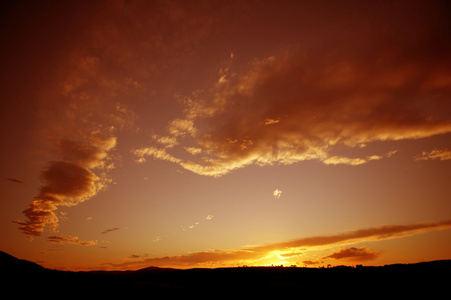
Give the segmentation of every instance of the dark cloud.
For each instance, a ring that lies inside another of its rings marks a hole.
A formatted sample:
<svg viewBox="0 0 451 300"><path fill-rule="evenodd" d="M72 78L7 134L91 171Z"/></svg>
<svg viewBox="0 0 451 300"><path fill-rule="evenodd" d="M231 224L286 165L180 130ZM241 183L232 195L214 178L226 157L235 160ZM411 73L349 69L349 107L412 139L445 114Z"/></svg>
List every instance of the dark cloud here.
<svg viewBox="0 0 451 300"><path fill-rule="evenodd" d="M120 230L120 228L115 227L113 228L107 229L102 231L101 234L105 234L115 231Z"/></svg>
<svg viewBox="0 0 451 300"><path fill-rule="evenodd" d="M285 249L294 247L313 246L320 246L344 243L348 243L362 241L371 241L394 238L402 237L407 235L416 234L423 232L435 230L442 230L451 228L451 220L446 221L431 223L421 223L405 225L390 225L357 230L341 234L325 236L320 236L304 238L291 241L255 247L254 250L263 251L269 251L279 249Z"/></svg>
<svg viewBox="0 0 451 300"><path fill-rule="evenodd" d="M5 179L11 182L22 184L26 183L22 181L14 178L7 178Z"/></svg>
<svg viewBox="0 0 451 300"><path fill-rule="evenodd" d="M172 256L168 256L156 258L149 258L139 261L128 262L121 264L112 264L112 268L118 268L137 269L150 266L166 267L189 268L198 265L198 266L207 265L215 265L217 266L227 262L228 264L233 263L249 261L255 259L256 255L250 251L242 250L225 251L217 250L206 251L191 253L184 255ZM140 258L133 255L128 258Z"/></svg>
<svg viewBox="0 0 451 300"><path fill-rule="evenodd" d="M335 252L328 256L323 257L323 259L331 258L336 259L349 259L355 261L360 261L373 260L377 258L379 254L379 253L369 248L365 247L358 248L354 247L350 247L352 248L345 248L338 250L340 251Z"/></svg>

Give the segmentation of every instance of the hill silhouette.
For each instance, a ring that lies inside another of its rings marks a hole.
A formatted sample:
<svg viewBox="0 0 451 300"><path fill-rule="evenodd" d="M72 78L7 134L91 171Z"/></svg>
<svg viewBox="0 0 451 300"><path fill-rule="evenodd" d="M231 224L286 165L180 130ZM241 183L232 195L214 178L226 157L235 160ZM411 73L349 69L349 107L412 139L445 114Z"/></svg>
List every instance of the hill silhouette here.
<svg viewBox="0 0 451 300"><path fill-rule="evenodd" d="M176 294L210 295L215 297L229 295L267 295L285 293L289 295L307 295L314 294L325 295L364 296L373 295L391 296L426 295L430 297L442 295L448 291L451 267L451 260L446 260L409 264L398 264L379 267L336 267L328 269L284 267L256 267L201 269L189 269L185 270L150 267L134 271L101 271L77 272L50 270L31 262L19 259L0 251L0 267L2 275L3 291L18 292L22 295L41 295L52 298L62 294L74 296L81 295L99 296L140 295L151 296L155 293Z"/></svg>
<svg viewBox="0 0 451 300"><path fill-rule="evenodd" d="M0 260L1 268L2 272L15 273L23 272L32 273L44 272L46 269L38 264L25 260L18 259L13 256L6 253L0 250Z"/></svg>

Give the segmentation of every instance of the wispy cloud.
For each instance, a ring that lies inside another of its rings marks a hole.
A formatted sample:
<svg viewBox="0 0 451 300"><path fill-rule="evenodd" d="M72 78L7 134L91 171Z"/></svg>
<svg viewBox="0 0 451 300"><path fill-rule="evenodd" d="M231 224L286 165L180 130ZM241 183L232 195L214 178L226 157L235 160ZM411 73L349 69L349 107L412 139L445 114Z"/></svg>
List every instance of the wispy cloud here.
<svg viewBox="0 0 451 300"><path fill-rule="evenodd" d="M65 236L49 236L47 239L48 242L55 243L63 244L66 243L70 244L86 246L90 246L97 245L99 241L94 240L86 241L78 240L80 239L76 236L72 236L69 235Z"/></svg>
<svg viewBox="0 0 451 300"><path fill-rule="evenodd" d="M372 155L364 158L352 158L337 156L331 156L324 160L323 161L324 164L331 165L337 165L339 164L354 165L352 166L364 164L372 160L379 160L383 158L383 156L376 155Z"/></svg>
<svg viewBox="0 0 451 300"><path fill-rule="evenodd" d="M194 128L194 124L192 120L186 119L176 119L172 121L171 121L168 129L170 134L175 137L189 135L193 136L195 135L197 130Z"/></svg>
<svg viewBox="0 0 451 300"><path fill-rule="evenodd" d="M137 162L142 163L146 162L146 157L150 156L151 157L162 160L169 161L175 163L182 163L182 160L175 157L169 154L165 149L161 149L154 147L144 147L146 148L141 148L136 150L132 153L137 157Z"/></svg>
<svg viewBox="0 0 451 300"><path fill-rule="evenodd" d="M416 156L415 159L416 160L442 160L440 161L447 160L451 160L451 150L447 149L444 149L440 150L433 150L429 152L422 152L421 155Z"/></svg>
<svg viewBox="0 0 451 300"><path fill-rule="evenodd" d="M140 261L136 261L132 263L114 264L109 265L112 268L123 269L136 269L151 266L186 268L201 266L213 267L248 264L249 265L260 265L273 261L275 258L281 260L297 259L305 250L316 248L330 248L358 243L405 237L430 231L451 229L451 221L445 221L443 222L410 224L408 225L391 225L362 229L336 235L318 236L303 238L285 242L256 246L247 247L240 249L226 251L220 250L216 250L204 251L175 256L170 256L155 258L150 258ZM380 253L366 247L352 247L348 248L343 248L323 258L358 260L364 260L375 259Z"/></svg>

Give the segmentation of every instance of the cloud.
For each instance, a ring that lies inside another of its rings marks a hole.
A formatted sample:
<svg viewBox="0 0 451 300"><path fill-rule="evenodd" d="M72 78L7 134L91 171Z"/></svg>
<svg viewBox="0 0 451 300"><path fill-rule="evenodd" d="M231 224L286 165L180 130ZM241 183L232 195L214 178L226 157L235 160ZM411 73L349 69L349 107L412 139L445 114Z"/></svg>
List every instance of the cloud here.
<svg viewBox="0 0 451 300"><path fill-rule="evenodd" d="M79 245L88 246L98 245L98 241L94 240L86 241L80 241L78 237L74 236L66 235L68 236L49 236L47 239L48 242L55 243L65 244L64 243Z"/></svg>
<svg viewBox="0 0 451 300"><path fill-rule="evenodd" d="M429 152L422 152L421 155L415 157L415 160L435 160L437 159L442 161L447 160L451 160L451 150L447 149L442 149L444 150L433 150Z"/></svg>
<svg viewBox="0 0 451 300"><path fill-rule="evenodd" d="M45 183L40 189L39 193L31 202L29 208L23 211L28 220L24 222L16 222L22 232L30 236L38 236L46 227L54 232L58 226L58 218L54 212L60 206L71 206L83 201L95 194L97 189L96 182L99 178L93 173L87 169L75 164L62 161L50 162L49 167L42 172L42 177Z"/></svg>
<svg viewBox="0 0 451 300"><path fill-rule="evenodd" d="M202 151L202 149L193 147L185 147L184 149L189 153L192 155L196 155L201 153Z"/></svg>
<svg viewBox="0 0 451 300"><path fill-rule="evenodd" d="M180 136L184 136L187 134L194 136L196 133L196 129L194 128L194 124L192 120L186 119L176 119L170 122L168 130L171 135L176 137Z"/></svg>
<svg viewBox="0 0 451 300"><path fill-rule="evenodd" d="M266 118L264 123L265 125L269 125L276 124L280 122L280 120L278 119L275 120L270 118Z"/></svg>
<svg viewBox="0 0 451 300"><path fill-rule="evenodd" d="M24 212L27 220L15 221L21 231L30 237L38 236L46 229L55 231L59 225L56 210L62 206L73 206L95 196L112 182L111 173L115 166L114 161L118 159L119 154L113 153L119 134L125 130L137 130L135 123L135 114L125 102L133 96L140 97L147 88L140 83L147 75L142 75L152 68L148 64L137 66L148 59L137 59L137 53L149 53L143 43L136 43L128 33L140 22L135 18L131 18L120 26L111 21L120 14L133 15L141 10L133 5L106 5L98 3L94 4L71 5L70 10L58 25L58 33L53 32L53 40L40 36L39 32L52 31L54 22L33 18L32 23L39 24L37 50L29 53L25 59L30 62L30 74L42 74L28 101L33 110L33 144L28 147L39 153L43 167L41 171L42 184L30 205ZM52 60L53 69L47 73L46 59L35 59L35 53L42 53ZM153 13L163 21L171 10L163 5L158 9L165 14ZM52 15L59 12L44 5L42 9ZM145 24L147 28L155 22L155 18ZM157 30L159 38L164 37L163 33ZM82 24L82 30L72 24ZM99 9L103 12L99 14L93 12ZM179 50L181 45L172 45ZM63 11L69 7L62 6ZM148 42L154 46L158 43ZM164 44L162 39L158 45ZM31 78L25 78L29 83Z"/></svg>
<svg viewBox="0 0 451 300"><path fill-rule="evenodd" d="M331 258L336 259L350 259L354 261L360 261L373 260L377 258L379 254L375 251L369 248L365 247L358 248L354 247L350 247L352 248L343 248L336 252L335 252L328 256L323 257L323 259Z"/></svg>
<svg viewBox="0 0 451 300"><path fill-rule="evenodd" d="M157 143L161 144L165 146L165 148L171 148L177 145L178 143L175 137L167 136L162 136L164 137L160 137L157 139Z"/></svg>
<svg viewBox="0 0 451 300"><path fill-rule="evenodd" d="M42 161L47 162L42 170L42 186L24 213L27 220L16 221L21 231L30 237L39 236L45 229L56 230L58 226L57 209L62 206L72 206L93 197L111 183L110 173L119 154L113 153L119 133L124 130L138 131L133 110L126 103L140 103L142 98L167 96L168 85L178 75L164 71L176 67L178 71L185 58L198 49L198 43L211 32L213 17L204 6L186 6L184 2L163 3L147 3L140 1L124 5L86 4L71 6L66 18L61 18L57 38L53 39L38 34L37 52L28 52L24 60L30 62L29 74L42 74L36 85L27 101L35 114L32 119L36 121L33 133L39 147L29 146L41 155ZM177 140L195 135L196 131L193 120L184 117L171 120L168 124L168 134L158 137L155 141L161 149L177 146ZM34 18L31 23L39 25L38 33L52 31L53 23ZM45 61L32 54L43 52L52 60L53 69L49 72ZM52 15L57 11L44 5L42 9ZM23 62L23 57L14 56L11 65L18 59ZM64 175L59 180L55 175L56 171ZM225 11L217 9L218 14L229 15ZM115 21L118 17L124 21L120 24ZM72 24L82 24L82 30ZM20 45L16 44L12 51Z"/></svg>
<svg viewBox="0 0 451 300"><path fill-rule="evenodd" d="M14 178L6 178L7 181L8 179L8 181L20 184L23 184L26 183L22 181Z"/></svg>
<svg viewBox="0 0 451 300"><path fill-rule="evenodd" d="M55 212L59 206L73 206L85 201L93 196L99 191L105 188L109 181L104 172L97 176L92 170L98 169L103 170L105 160L108 151L115 147L116 141L115 137L107 138L92 135L84 142L63 139L56 142L57 147L60 157L65 160L53 161L49 162L48 167L42 171L41 177L44 183L40 188L38 194L30 203L30 207L22 212L29 219L26 221L13 221L19 225L19 229L31 238L33 236L39 236L45 228L52 231L56 231L58 224L58 218Z"/></svg>
<svg viewBox="0 0 451 300"><path fill-rule="evenodd" d="M36 136L43 148L40 153L46 152L45 158L47 162L41 172L42 185L27 209L22 211L28 220L22 221L13 221L19 225L19 229L30 238L38 236L46 229L55 232L60 224L56 212L60 206L74 206L91 198L100 191L105 190L112 181L108 173L115 168L111 152L116 147L117 139L116 134L124 128L131 126L133 119L133 114L122 104L117 101L115 96L124 92L122 88L134 84L125 82L122 87L112 80L101 70L102 62L97 56L75 51L56 59L58 73L47 77L47 83L41 87L37 101L36 120L37 118Z"/></svg>
<svg viewBox="0 0 451 300"><path fill-rule="evenodd" d="M394 155L399 151L397 150L393 150L386 153L387 158L388 157L390 157Z"/></svg>
<svg viewBox="0 0 451 300"><path fill-rule="evenodd" d="M192 229L196 228L199 224L199 222L195 222L194 224L188 225L186 228L185 226L181 226L182 231L185 231L187 229Z"/></svg>
<svg viewBox="0 0 451 300"><path fill-rule="evenodd" d="M174 163L183 163L182 160L175 157L171 155L164 149L160 149L153 147L144 147L146 148L141 148L133 151L134 154L137 158L136 162L137 161L138 163L142 163L146 162L146 157L149 156L153 157L156 159L173 162Z"/></svg>
<svg viewBox="0 0 451 300"><path fill-rule="evenodd" d="M156 258L148 258L141 261L129 262L118 264L109 264L108 268L119 269L135 269L144 268L149 266L166 267L187 268L191 268L197 266L206 266L213 265L218 266L224 263L236 261L244 261L248 259L252 259L256 256L251 252L241 250L227 251L213 250L211 251L207 251L191 253L184 255L172 256L168 256Z"/></svg>
<svg viewBox="0 0 451 300"><path fill-rule="evenodd" d="M119 101L121 96L127 95L131 91L139 88L138 82L108 70L104 60L89 49L82 53L75 49L55 58L55 74L49 74L46 78L46 83L40 87L39 96L35 99L37 108L36 116L37 122L35 138L44 146L40 153L46 152L45 157L47 161L41 173L42 184L36 196L31 200L29 208L23 211L27 221L13 221L19 225L19 230L30 237L39 236L45 229L56 231L60 223L55 212L60 206L73 206L92 198L100 191L105 190L112 181L109 173L115 168L114 160L118 158L111 154L117 143L117 134L122 130L133 127L134 114L125 104ZM87 42L90 37L83 37Z"/></svg>
<svg viewBox="0 0 451 300"><path fill-rule="evenodd" d="M65 161L72 161L89 169L97 168L103 166L108 151L115 147L116 143L116 137L107 137L92 135L84 137L85 141L84 142L69 140L64 138L57 141L57 147L61 154L62 159Z"/></svg>
<svg viewBox="0 0 451 300"><path fill-rule="evenodd" d="M301 264L308 265L316 265L321 264L324 262L322 261L316 261L306 260L301 262L303 263Z"/></svg>
<svg viewBox="0 0 451 300"><path fill-rule="evenodd" d="M311 237L285 242L255 247L256 250L267 251L278 249L285 249L308 246L312 247L345 243L351 243L369 241L374 241L393 238L397 238L434 230L443 230L451 228L451 220L433 223L421 223L406 225L389 225L358 230L336 235Z"/></svg>
<svg viewBox="0 0 451 300"><path fill-rule="evenodd" d="M115 227L113 228L107 229L102 231L101 234L105 234L115 231L120 230L120 228Z"/></svg>
<svg viewBox="0 0 451 300"><path fill-rule="evenodd" d="M202 266L211 267L238 265L259 265L270 264L277 260L280 264L280 260L288 260L302 255L302 251L315 248L325 248L348 244L382 240L396 238L400 238L430 231L451 229L451 220L447 221L431 223L423 223L404 225L390 225L363 229L347 232L342 234L301 238L296 240L257 246L251 246L240 249L224 251L220 250L205 251L190 253L184 255L149 258L144 260L131 263L117 264L110 264L108 268L119 269L136 269L151 266L186 268L190 268ZM347 258L353 260L358 260L373 259L377 258L378 253L368 248L364 247L358 248L353 247L349 248L344 248L324 258L332 258L336 259Z"/></svg>
<svg viewBox="0 0 451 300"><path fill-rule="evenodd" d="M308 53L298 49L285 50L267 58L253 61L246 72L239 73L219 85L215 85L201 96L194 94L185 103L185 117L175 119L169 123L168 130L171 136L176 137L180 147L193 147L197 149L190 158L180 157L176 149L161 154L161 150L152 146L139 149L135 153L142 162L146 156L175 163L186 169L198 174L210 176L221 176L233 170L253 164L260 165L289 164L307 160L318 160L326 164L360 165L389 156L375 153L364 157L354 157L338 156L333 154L337 146L341 149L363 147L369 143L427 138L433 135L451 133L451 119L442 111L447 108L451 109L445 100L451 96L451 91L446 85L438 84L448 78L445 71L451 64L446 54L434 45L427 45L427 37L420 36L410 43L401 41L390 49L371 41L358 47L344 47L331 53L328 49L316 49ZM412 51L412 43L421 46L423 53ZM438 56L433 60L423 60L426 53L430 56Z"/></svg>
<svg viewBox="0 0 451 300"><path fill-rule="evenodd" d="M365 158L350 158L338 156L333 156L326 158L328 159L323 160L323 163L327 165L337 165L339 164L354 165L352 166L364 164L372 160L379 160L383 158L382 156L376 155L372 155Z"/></svg>
<svg viewBox="0 0 451 300"><path fill-rule="evenodd" d="M281 197L282 191L278 189L274 190L273 194L274 198L279 199Z"/></svg>

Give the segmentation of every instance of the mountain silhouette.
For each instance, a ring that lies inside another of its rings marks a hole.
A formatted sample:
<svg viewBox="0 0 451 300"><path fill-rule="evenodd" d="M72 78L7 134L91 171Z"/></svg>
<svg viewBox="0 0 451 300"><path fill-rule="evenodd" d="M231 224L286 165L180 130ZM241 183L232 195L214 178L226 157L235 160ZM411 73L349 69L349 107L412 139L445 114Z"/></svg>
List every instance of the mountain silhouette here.
<svg viewBox="0 0 451 300"><path fill-rule="evenodd" d="M210 295L214 297L229 295L233 296L240 295L267 295L286 293L292 297L293 293L342 296L357 295L366 296L370 295L391 296L423 296L431 297L443 295L448 291L451 260L444 260L411 264L397 264L378 267L351 267L341 266L332 268L256 267L205 269L189 269L185 270L165 268L150 267L134 271L101 271L79 272L50 270L30 261L22 260L0 251L0 268L2 275L3 291L24 295L41 295L47 298L60 298L62 294L72 296L113 296L126 295L126 297L148 295Z"/></svg>

